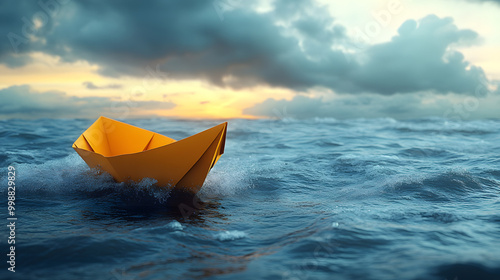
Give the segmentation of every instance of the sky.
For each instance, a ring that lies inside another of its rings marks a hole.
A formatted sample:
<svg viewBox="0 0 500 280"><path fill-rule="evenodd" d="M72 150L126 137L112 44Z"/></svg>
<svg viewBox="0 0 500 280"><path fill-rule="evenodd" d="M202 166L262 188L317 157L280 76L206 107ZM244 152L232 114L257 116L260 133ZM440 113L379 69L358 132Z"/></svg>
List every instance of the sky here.
<svg viewBox="0 0 500 280"><path fill-rule="evenodd" d="M500 10L500 0L362 0L349 2L333 0L269 0L249 1L237 0L117 1L42 0L38 1L0 1L0 118L94 118L101 115L119 118L148 117L166 117L206 119L255 118L384 118L407 119L438 117L461 120L500 117L500 35L498 29Z"/></svg>

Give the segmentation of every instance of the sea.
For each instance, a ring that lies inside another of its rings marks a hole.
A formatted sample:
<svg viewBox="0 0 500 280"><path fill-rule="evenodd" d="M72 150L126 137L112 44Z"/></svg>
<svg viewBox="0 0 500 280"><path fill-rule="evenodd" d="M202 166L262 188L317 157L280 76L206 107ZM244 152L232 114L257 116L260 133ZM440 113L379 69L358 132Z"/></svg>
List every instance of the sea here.
<svg viewBox="0 0 500 280"><path fill-rule="evenodd" d="M432 279L440 280L500 279L500 120L449 120L438 118L407 120L381 118L344 120L328 119L229 119L225 153L210 172L197 198L191 203L175 205L170 190L156 186L153 177L138 182L116 183L108 173L90 169L72 148L72 143L96 119L42 119L32 120L10 119L0 121L0 183L2 226L0 244L2 250L0 279L264 279L302 280L313 279ZM121 120L180 140L227 120L187 120L163 118ZM9 270L12 264L11 240L15 240L13 272ZM10 180L16 188L8 190Z"/></svg>

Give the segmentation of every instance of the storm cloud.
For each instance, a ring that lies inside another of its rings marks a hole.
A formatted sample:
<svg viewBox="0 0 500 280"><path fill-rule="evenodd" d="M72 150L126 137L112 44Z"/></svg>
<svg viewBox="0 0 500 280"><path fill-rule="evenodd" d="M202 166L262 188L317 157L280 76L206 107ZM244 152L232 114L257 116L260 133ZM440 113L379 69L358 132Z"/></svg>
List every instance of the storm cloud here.
<svg viewBox="0 0 500 280"><path fill-rule="evenodd" d="M467 44L473 42L479 34L471 30L459 30L453 23L452 18L445 18L441 19L434 15L430 15L418 21L408 20L402 24L398 31L398 35L392 38L390 42L374 45L367 50L366 61L353 76L357 83L366 90L386 94L391 94L401 92L412 92L430 90L443 93L452 92L473 94L478 84L486 78L482 69L474 66L465 61L462 53L448 50L452 44Z"/></svg>
<svg viewBox="0 0 500 280"><path fill-rule="evenodd" d="M374 93L388 95L421 91L473 94L478 82L486 79L483 70L465 61L463 54L453 49L454 45L473 44L479 35L472 30L458 29L451 18L441 18L431 15L419 20L408 20L400 27L397 35L387 42L370 46L358 53L346 53L335 47L353 43L345 33L346 27L339 24L319 6L309 1L274 1L271 11L260 12L248 5L233 6L224 11L222 21L212 1L185 0L181 1L77 1L65 2L47 1L55 4L46 9L34 2L6 1L0 4L2 26L0 30L9 40L0 40L0 62L10 67L18 67L30 62L28 52L38 51L57 56L67 62L82 60L99 65L99 73L108 76L143 76L145 66L156 67L174 79L202 79L220 87L243 88L258 85L266 85L302 91L315 87L324 87L339 93ZM32 20L37 11L46 11L47 20ZM30 25L29 20L34 27L28 38L23 35Z"/></svg>
<svg viewBox="0 0 500 280"><path fill-rule="evenodd" d="M160 109L164 110L173 108L176 104L169 102L145 101L125 100L127 101L116 100L106 97L81 97L69 96L63 92L57 91L37 92L27 85L22 85L18 86L13 86L0 90L0 118L10 117L29 118L55 117L86 118L94 118L101 115L105 115L115 117L139 116L149 110Z"/></svg>

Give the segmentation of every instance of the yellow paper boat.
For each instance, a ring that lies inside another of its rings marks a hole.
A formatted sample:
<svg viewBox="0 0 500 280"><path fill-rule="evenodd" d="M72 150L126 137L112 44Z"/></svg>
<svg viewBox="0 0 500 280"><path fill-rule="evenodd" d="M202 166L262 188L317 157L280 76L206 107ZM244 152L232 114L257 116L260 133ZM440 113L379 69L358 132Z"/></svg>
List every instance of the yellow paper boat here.
<svg viewBox="0 0 500 280"><path fill-rule="evenodd" d="M184 190L195 195L200 190L208 173L224 152L227 127L227 122L223 123L184 139L178 141L160 134L104 117L100 117L73 143L73 147L90 168L98 168L111 174L115 180L120 182L129 181L139 181L144 178L156 178L158 186L169 186Z"/></svg>

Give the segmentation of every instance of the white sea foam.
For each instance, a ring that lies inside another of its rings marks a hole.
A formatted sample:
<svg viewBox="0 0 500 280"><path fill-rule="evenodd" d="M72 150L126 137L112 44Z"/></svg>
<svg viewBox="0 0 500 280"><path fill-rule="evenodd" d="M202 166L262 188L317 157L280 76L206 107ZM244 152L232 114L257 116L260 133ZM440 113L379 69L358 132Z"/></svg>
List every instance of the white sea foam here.
<svg viewBox="0 0 500 280"><path fill-rule="evenodd" d="M22 192L26 191L30 192L34 191L55 192L61 193L65 192L84 191L89 192L112 188L119 192L143 191L154 197L160 202L165 202L170 195L168 191L154 187L156 179L146 178L138 182L126 183L119 183L113 180L110 174L96 170L90 169L77 154L73 154L66 157L58 159L46 161L45 163L25 163L15 165L16 171L17 190Z"/></svg>
<svg viewBox="0 0 500 280"><path fill-rule="evenodd" d="M223 162L220 162L210 171L202 188L198 195L204 200L210 200L210 198L231 195L235 194L240 190L251 186L249 171L249 166L243 163L237 158L225 158Z"/></svg>
<svg viewBox="0 0 500 280"><path fill-rule="evenodd" d="M173 230L176 231L182 231L184 228L182 224L180 222L176 221L173 221L168 224L167 225L168 228Z"/></svg>
<svg viewBox="0 0 500 280"><path fill-rule="evenodd" d="M229 241L246 238L247 236L246 232L235 230L232 231L228 231L220 232L214 235L215 239L219 240L220 241Z"/></svg>
<svg viewBox="0 0 500 280"><path fill-rule="evenodd" d="M25 190L30 191L38 190L53 191L66 190L78 188L83 186L90 187L94 187L101 186L102 180L110 179L105 176L93 176L89 169L76 153L63 158L48 161L39 164L35 163L28 163L16 164L16 178L19 191Z"/></svg>

